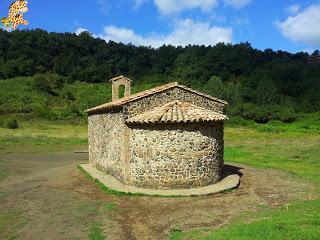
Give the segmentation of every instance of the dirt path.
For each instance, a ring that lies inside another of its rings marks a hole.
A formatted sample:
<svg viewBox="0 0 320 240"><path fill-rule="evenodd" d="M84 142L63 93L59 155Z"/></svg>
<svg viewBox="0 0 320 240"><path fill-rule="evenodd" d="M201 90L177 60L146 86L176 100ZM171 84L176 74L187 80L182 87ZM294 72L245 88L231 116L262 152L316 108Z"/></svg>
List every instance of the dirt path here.
<svg viewBox="0 0 320 240"><path fill-rule="evenodd" d="M87 163L87 154L75 154L71 152L19 155L12 154L0 156L1 165L4 166L9 175L0 181L0 239L9 236L14 236L18 239L34 240L41 239L87 239L94 226L99 226L108 239L167 239L171 228L186 230L191 228L204 227L218 228L243 211L256 211L267 206L272 207L280 205L302 196L306 197L304 190L307 186L297 182L284 173L273 170L259 170L245 166L229 167L241 174L241 183L238 189L231 192L204 197L173 198L110 196L102 192L96 185L85 178L76 167L77 163Z"/></svg>

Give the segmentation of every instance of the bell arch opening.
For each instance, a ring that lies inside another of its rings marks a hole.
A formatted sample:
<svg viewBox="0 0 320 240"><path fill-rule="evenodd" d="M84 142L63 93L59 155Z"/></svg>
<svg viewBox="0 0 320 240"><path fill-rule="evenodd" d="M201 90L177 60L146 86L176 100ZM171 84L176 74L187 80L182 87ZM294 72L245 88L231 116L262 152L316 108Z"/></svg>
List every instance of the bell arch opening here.
<svg viewBox="0 0 320 240"><path fill-rule="evenodd" d="M118 95L119 93L118 97L119 99L125 97L126 86L121 84L121 85L118 86Z"/></svg>
<svg viewBox="0 0 320 240"><path fill-rule="evenodd" d="M119 76L110 80L112 83L112 102L121 98L130 96L131 92L131 80L123 76Z"/></svg>

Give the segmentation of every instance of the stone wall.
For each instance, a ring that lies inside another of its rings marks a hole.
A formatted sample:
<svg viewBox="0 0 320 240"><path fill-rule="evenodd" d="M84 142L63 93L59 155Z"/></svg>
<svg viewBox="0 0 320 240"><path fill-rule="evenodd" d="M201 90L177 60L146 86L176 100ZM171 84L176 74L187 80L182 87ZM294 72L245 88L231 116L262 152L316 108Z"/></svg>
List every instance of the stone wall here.
<svg viewBox="0 0 320 240"><path fill-rule="evenodd" d="M124 148L127 144L124 144L124 133L127 127L124 123L123 118L123 112L110 112L108 113L98 114L94 115L90 115L88 119L88 130L89 152L89 159L90 163L100 170L112 175L116 177L117 179L122 180L124 179L123 173L124 167Z"/></svg>
<svg viewBox="0 0 320 240"><path fill-rule="evenodd" d="M149 188L187 188L203 186L218 182L222 178L223 164L223 149L224 145L223 138L223 122L213 122L211 123L173 124L130 126L132 127L130 139L131 165L131 185Z"/></svg>
<svg viewBox="0 0 320 240"><path fill-rule="evenodd" d="M124 86L125 88L124 93L124 97L130 96L131 94L131 84L130 80L124 77L121 78L117 80L112 82L112 101L120 99L119 98L119 88L120 86Z"/></svg>
<svg viewBox="0 0 320 240"><path fill-rule="evenodd" d="M142 113L155 107L161 106L165 104L174 100L179 100L183 101L190 102L198 106L202 107L221 113L223 112L224 105L223 104L188 91L177 87L172 89L162 92L154 94L132 102L127 103L124 107L124 112L128 118L138 114Z"/></svg>

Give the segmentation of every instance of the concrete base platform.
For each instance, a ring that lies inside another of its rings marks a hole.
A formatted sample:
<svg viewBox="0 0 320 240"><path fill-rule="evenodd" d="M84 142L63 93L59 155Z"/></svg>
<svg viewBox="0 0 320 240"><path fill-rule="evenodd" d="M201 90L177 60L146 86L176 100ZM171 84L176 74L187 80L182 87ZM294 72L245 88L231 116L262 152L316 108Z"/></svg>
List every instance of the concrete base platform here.
<svg viewBox="0 0 320 240"><path fill-rule="evenodd" d="M159 196L195 196L208 195L217 193L231 189L235 188L239 185L240 181L240 177L236 174L228 174L219 182L215 184L203 187L186 189L170 189L166 190L160 189L159 190L155 189L151 189L141 188L124 184L112 176L102 172L93 167L91 164L80 164L79 166L86 172L95 180L97 180L110 189L120 192L127 193L133 193L146 195Z"/></svg>

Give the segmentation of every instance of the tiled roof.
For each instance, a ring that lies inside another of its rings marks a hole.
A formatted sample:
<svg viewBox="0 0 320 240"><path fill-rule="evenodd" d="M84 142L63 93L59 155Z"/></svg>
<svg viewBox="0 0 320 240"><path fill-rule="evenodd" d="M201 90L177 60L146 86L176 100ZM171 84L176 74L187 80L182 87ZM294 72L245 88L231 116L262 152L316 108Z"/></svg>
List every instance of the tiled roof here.
<svg viewBox="0 0 320 240"><path fill-rule="evenodd" d="M172 123L193 122L214 121L223 121L229 119L225 115L194 105L188 102L183 102L176 100L159 107L157 107L151 110L135 116L126 120L126 123Z"/></svg>
<svg viewBox="0 0 320 240"><path fill-rule="evenodd" d="M137 93L111 102L100 105L96 107L91 108L85 111L86 112L90 113L91 112L97 112L99 111L121 106L127 103L150 95L168 90L175 87L179 87L180 88L204 97L223 104L225 105L229 104L227 102L211 96L194 90L185 86L178 84L178 82L174 82L167 84Z"/></svg>

